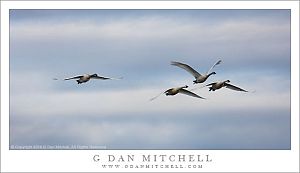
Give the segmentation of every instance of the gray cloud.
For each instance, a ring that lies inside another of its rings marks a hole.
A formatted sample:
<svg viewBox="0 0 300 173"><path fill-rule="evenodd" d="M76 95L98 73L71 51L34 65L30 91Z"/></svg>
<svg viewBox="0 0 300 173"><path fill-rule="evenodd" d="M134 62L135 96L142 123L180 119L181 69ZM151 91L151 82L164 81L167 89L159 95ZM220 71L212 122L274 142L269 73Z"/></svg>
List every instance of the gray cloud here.
<svg viewBox="0 0 300 173"><path fill-rule="evenodd" d="M239 65L258 66L262 68L281 67L288 65L290 61L289 56L290 39L289 35L290 27L289 22L280 19L276 20L272 19L268 20L264 19L248 20L243 19L219 21L217 23L207 24L207 19L199 21L187 18L179 18L175 20L176 16L165 16L151 15L149 16L121 18L113 18L114 20L103 22L97 22L97 20L88 19L80 20L69 20L60 22L54 21L28 21L17 23L13 23L11 27L11 37L12 47L18 51L11 52L15 58L17 63L23 64L23 68L32 67L39 69L49 65L59 69L64 66L71 65L66 70L73 68L85 70L89 68L94 69L100 68L106 70L108 66L117 71L129 71L142 68L151 71L150 66L155 66L164 67L161 60L164 59L166 64L171 60L176 59L180 59L191 63L208 65L212 62L206 60L212 58L222 58L227 62L233 65ZM29 60L36 62L37 66L25 62ZM73 63L78 61L82 63ZM82 61L84 58L87 62ZM89 62L96 62L92 64Z"/></svg>
<svg viewBox="0 0 300 173"><path fill-rule="evenodd" d="M83 115L75 115L71 118L59 115L52 117L38 119L29 116L24 123L24 117L18 117L19 124L14 122L11 125L18 125L11 130L12 136L20 136L17 138L12 138L10 142L18 145L31 144L73 145L71 144L92 145L105 146L109 149L208 149L290 149L290 143L290 132L290 116L283 111L255 111L239 112L233 111L223 111L212 113L183 113L175 115L166 115L173 118L167 118L162 114L148 114L148 116L144 116L140 114L134 115L121 115L113 119L109 118L100 118L95 116ZM265 116L265 114L272 114L272 116Z"/></svg>

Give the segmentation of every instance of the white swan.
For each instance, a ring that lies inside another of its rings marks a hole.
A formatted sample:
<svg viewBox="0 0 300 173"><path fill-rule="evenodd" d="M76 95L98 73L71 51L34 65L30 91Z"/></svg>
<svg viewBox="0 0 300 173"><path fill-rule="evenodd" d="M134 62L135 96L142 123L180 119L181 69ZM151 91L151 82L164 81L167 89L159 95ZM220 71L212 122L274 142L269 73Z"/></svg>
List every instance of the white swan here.
<svg viewBox="0 0 300 173"><path fill-rule="evenodd" d="M171 65L177 66L185 70L194 76L196 80L192 81L195 83L193 84L201 83L205 82L210 75L215 74L216 74L215 72L211 72L210 74L210 72L215 66L221 63L221 60L219 60L206 72L207 73L202 75L195 70L193 68L186 64L178 62L173 61L172 60Z"/></svg>
<svg viewBox="0 0 300 173"><path fill-rule="evenodd" d="M85 75L74 76L74 77L66 78L63 80L79 79L77 80L76 80L78 84L84 83L89 81L91 79L99 79L103 80L112 79L123 79L121 78L115 78L105 77L99 76L96 74L83 74Z"/></svg>
<svg viewBox="0 0 300 173"><path fill-rule="evenodd" d="M225 80L227 81L217 82L211 83L205 86L212 86L210 87L209 87L209 91L213 91L223 88L221 87L225 87L233 90L239 91L248 92L248 91L233 85L229 84L230 81L229 80Z"/></svg>
<svg viewBox="0 0 300 173"><path fill-rule="evenodd" d="M172 88L171 88L161 93L155 97L150 99L150 101L154 100L155 99L160 96L160 95L164 93L167 96L171 96L175 95L179 93L187 95L194 97L200 98L202 99L206 99L190 91L184 89L184 88L188 88L188 86L186 85L182 87Z"/></svg>

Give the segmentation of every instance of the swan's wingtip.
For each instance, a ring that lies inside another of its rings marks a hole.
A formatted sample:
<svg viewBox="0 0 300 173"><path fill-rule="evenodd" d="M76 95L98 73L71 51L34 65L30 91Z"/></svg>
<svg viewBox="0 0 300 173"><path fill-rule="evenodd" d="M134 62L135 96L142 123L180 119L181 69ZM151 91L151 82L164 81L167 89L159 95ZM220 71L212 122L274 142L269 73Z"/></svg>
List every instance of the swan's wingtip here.
<svg viewBox="0 0 300 173"><path fill-rule="evenodd" d="M151 102L157 98L151 98L150 97L149 102Z"/></svg>
<svg viewBox="0 0 300 173"><path fill-rule="evenodd" d="M256 90L251 90L253 91L248 91L251 93L256 93Z"/></svg>

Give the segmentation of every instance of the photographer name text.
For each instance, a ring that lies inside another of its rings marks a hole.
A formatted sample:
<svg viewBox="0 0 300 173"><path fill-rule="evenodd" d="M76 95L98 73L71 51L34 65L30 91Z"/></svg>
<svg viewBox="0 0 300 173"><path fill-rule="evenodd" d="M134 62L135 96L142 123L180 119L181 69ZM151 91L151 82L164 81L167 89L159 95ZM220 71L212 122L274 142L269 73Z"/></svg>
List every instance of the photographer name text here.
<svg viewBox="0 0 300 173"><path fill-rule="evenodd" d="M104 155L97 154L93 155L93 161L96 162L102 162L100 161L107 162L116 162L120 163L129 162L160 162L158 163L167 162L186 162L193 163L197 162L199 163L208 162L212 162L212 159L209 154L205 155L168 155L164 154L158 155Z"/></svg>

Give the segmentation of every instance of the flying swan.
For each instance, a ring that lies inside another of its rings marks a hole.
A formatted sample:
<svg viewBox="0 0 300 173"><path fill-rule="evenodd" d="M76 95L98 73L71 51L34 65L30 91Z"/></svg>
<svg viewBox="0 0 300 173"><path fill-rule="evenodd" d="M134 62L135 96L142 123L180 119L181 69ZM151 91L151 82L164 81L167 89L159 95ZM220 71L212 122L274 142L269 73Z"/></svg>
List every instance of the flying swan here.
<svg viewBox="0 0 300 173"><path fill-rule="evenodd" d="M96 74L85 74L83 75L75 76L73 77L63 79L66 80L78 79L76 80L78 84L84 83L89 81L91 79L99 79L103 80L114 79L123 79L121 78L117 78L105 77L99 76Z"/></svg>
<svg viewBox="0 0 300 173"><path fill-rule="evenodd" d="M211 83L205 86L212 86L210 87L209 87L209 91L213 91L223 88L221 87L225 87L236 91L248 92L248 91L233 85L229 84L230 80L225 80L227 81L217 82Z"/></svg>
<svg viewBox="0 0 300 173"><path fill-rule="evenodd" d="M206 72L207 73L202 75L195 70L191 67L188 65L183 63L172 61L171 64L172 65L179 67L185 70L194 76L196 80L192 81L195 83L193 84L201 83L205 82L210 75L215 74L216 74L215 72L211 72L210 74L210 72L215 66L221 63L221 60L219 60Z"/></svg>
<svg viewBox="0 0 300 173"><path fill-rule="evenodd" d="M183 88L188 88L188 86L186 85L182 87L172 88L171 88L161 93L155 97L150 99L150 101L154 100L155 99L160 96L160 95L164 93L167 96L171 96L175 95L179 93L187 95L194 97L200 98L202 99L206 99L192 92L185 89Z"/></svg>

